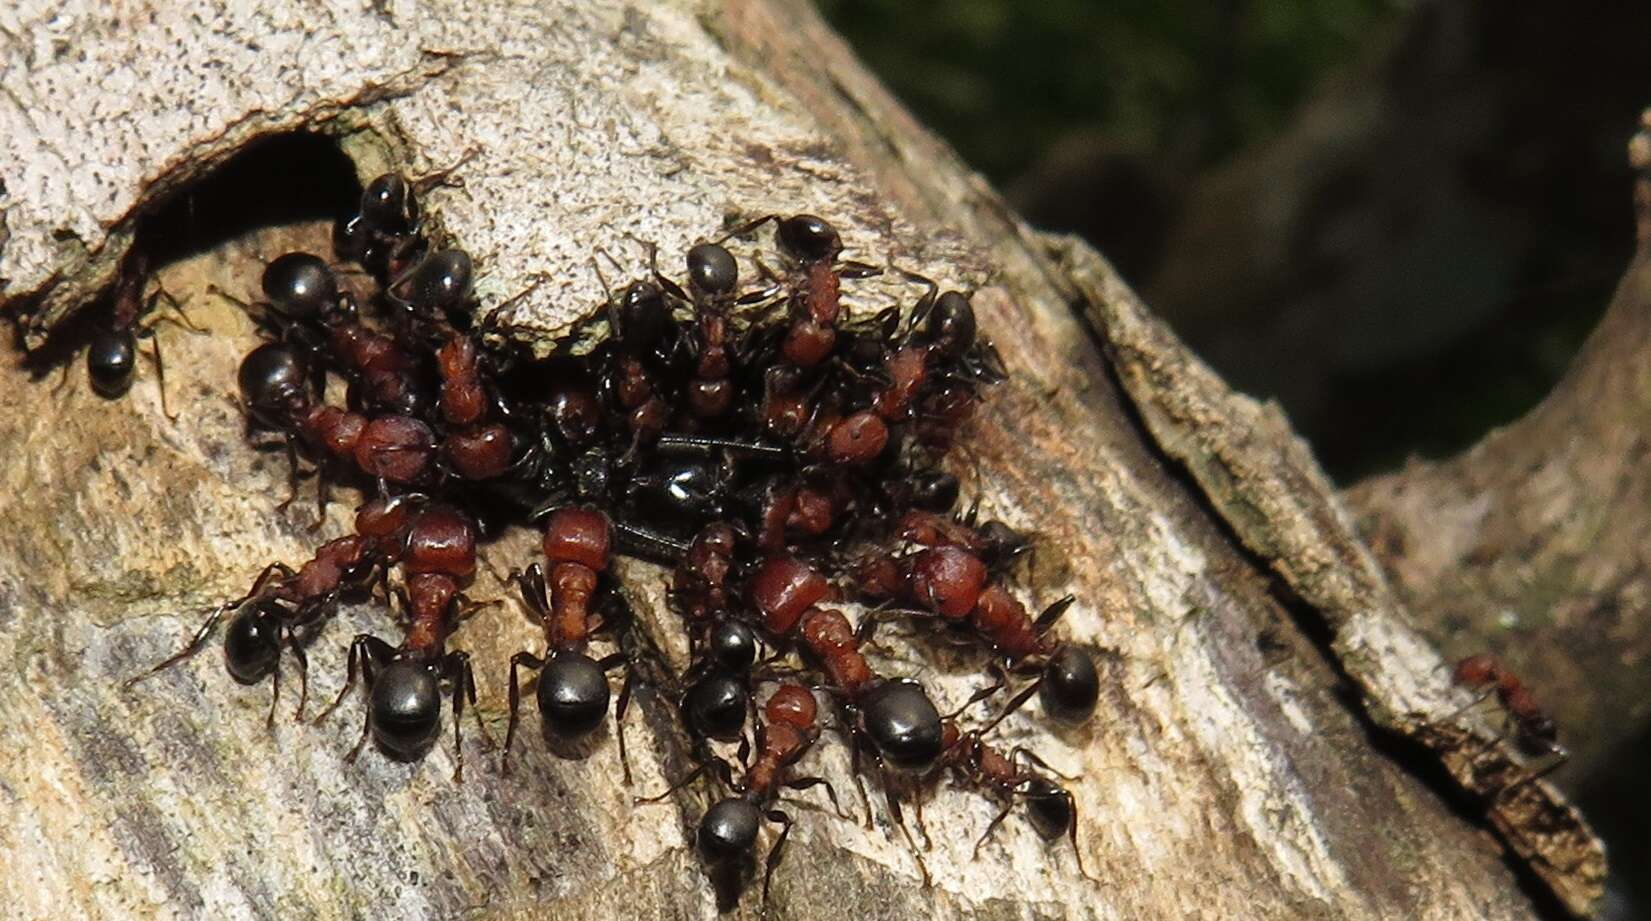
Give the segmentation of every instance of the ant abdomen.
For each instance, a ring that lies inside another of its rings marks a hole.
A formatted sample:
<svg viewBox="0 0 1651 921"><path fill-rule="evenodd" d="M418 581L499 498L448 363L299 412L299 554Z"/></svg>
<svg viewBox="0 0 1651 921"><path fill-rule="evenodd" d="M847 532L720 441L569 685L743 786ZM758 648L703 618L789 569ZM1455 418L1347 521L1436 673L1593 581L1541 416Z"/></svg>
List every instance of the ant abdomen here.
<svg viewBox="0 0 1651 921"><path fill-rule="evenodd" d="M411 760L418 758L432 745L440 728L441 698L439 680L426 664L399 659L391 663L373 678L370 699L370 720L373 737L380 747L398 759Z"/></svg>
<svg viewBox="0 0 1651 921"><path fill-rule="evenodd" d="M237 613L228 626L224 640L226 667L233 678L244 685L258 683L278 667L282 611L274 601L261 600Z"/></svg>
<svg viewBox="0 0 1651 921"><path fill-rule="evenodd" d="M546 730L553 738L574 739L587 735L600 726L607 712L610 692L606 676L602 668L584 652L564 652L555 653L544 666L540 674L537 692L537 701Z"/></svg>

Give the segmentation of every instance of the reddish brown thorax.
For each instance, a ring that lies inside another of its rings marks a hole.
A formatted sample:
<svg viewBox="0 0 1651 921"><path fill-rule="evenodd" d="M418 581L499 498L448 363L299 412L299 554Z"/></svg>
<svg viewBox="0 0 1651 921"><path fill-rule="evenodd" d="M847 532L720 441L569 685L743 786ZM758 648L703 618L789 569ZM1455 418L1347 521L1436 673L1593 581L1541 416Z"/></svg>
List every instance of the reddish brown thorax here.
<svg viewBox="0 0 1651 921"><path fill-rule="evenodd" d="M863 465L875 460L881 455L888 442L890 435L887 425L882 418L869 410L845 417L832 425L826 436L826 454L833 462L850 465Z"/></svg>
<svg viewBox="0 0 1651 921"><path fill-rule="evenodd" d="M467 337L454 332L437 352L437 367L441 378L440 405L445 422L456 427L466 427L479 424L487 412L487 397L480 381L475 344Z"/></svg>
<svg viewBox="0 0 1651 921"><path fill-rule="evenodd" d="M355 459L358 466L366 475L400 485L417 484L425 479L436 451L436 438L430 428L421 421L412 417L392 415L373 419L362 431L355 445Z"/></svg>
<svg viewBox="0 0 1651 921"><path fill-rule="evenodd" d="M548 520L543 546L545 557L552 563L570 562L582 565L596 572L606 570L610 553L610 532L607 517L601 513L590 509L564 508L554 512Z"/></svg>
<svg viewBox="0 0 1651 921"><path fill-rule="evenodd" d="M885 368L889 378L889 385L877 394L874 401L874 409L883 418L891 422L902 422L911 414L911 405L916 391L926 378L927 347L908 346L895 351L885 359Z"/></svg>
<svg viewBox="0 0 1651 921"><path fill-rule="evenodd" d="M856 698L873 683L876 677L859 649L859 640L847 619L840 611L812 606L801 616L798 632L804 646L821 664L831 685L851 699Z"/></svg>
<svg viewBox="0 0 1651 921"><path fill-rule="evenodd" d="M449 464L460 477L470 480L483 480L495 478L507 472L511 466L512 440L507 428L501 424L491 424L470 430L450 433L443 443L443 450Z"/></svg>
<svg viewBox="0 0 1651 921"><path fill-rule="evenodd" d="M840 309L840 281L833 260L825 260L809 264L805 270L806 288L804 302L808 317L814 322L824 327L833 327L838 320Z"/></svg>
<svg viewBox="0 0 1651 921"><path fill-rule="evenodd" d="M473 578L477 564L475 524L465 515L447 506L436 506L423 511L414 520L409 532L402 563L409 574L436 573L448 576L460 585L466 584Z"/></svg>
<svg viewBox="0 0 1651 921"><path fill-rule="evenodd" d="M969 618L971 626L1008 660L1017 661L1034 655L1051 654L1055 651L1055 644L1036 634L1032 620L1023 605L1002 587L993 584L982 591Z"/></svg>
<svg viewBox="0 0 1651 921"><path fill-rule="evenodd" d="M784 770L801 755L812 740L817 706L811 694L805 689L795 685L782 685L764 707L766 720L759 733L757 754L747 775L747 792L760 798L772 791Z"/></svg>
<svg viewBox="0 0 1651 921"><path fill-rule="evenodd" d="M832 590L827 579L797 558L788 556L770 557L761 565L751 581L749 593L751 602L763 616L766 628L776 635L789 634L807 609L828 597Z"/></svg>
<svg viewBox="0 0 1651 921"><path fill-rule="evenodd" d="M308 441L334 457L346 462L354 462L360 439L368 424L366 417L335 407L322 405L306 407L297 422L300 434Z"/></svg>
<svg viewBox="0 0 1651 921"><path fill-rule="evenodd" d="M589 509L563 508L553 513L548 521L543 546L545 555L551 565L548 583L551 592L552 612L552 641L560 648L577 648L585 642L594 626L588 605L597 587L599 573L606 569L610 558L610 531L608 519L604 514Z"/></svg>
<svg viewBox="0 0 1651 921"><path fill-rule="evenodd" d="M709 620L728 609L727 581L732 571L736 534L727 523L715 522L705 527L693 540L673 574L672 593L675 603L680 607L685 618L691 621Z"/></svg>
<svg viewBox="0 0 1651 921"><path fill-rule="evenodd" d="M911 564L909 590L913 601L949 619L957 620L966 616L975 608L987 580L987 569L977 556L962 548L951 546L925 548L917 554Z"/></svg>

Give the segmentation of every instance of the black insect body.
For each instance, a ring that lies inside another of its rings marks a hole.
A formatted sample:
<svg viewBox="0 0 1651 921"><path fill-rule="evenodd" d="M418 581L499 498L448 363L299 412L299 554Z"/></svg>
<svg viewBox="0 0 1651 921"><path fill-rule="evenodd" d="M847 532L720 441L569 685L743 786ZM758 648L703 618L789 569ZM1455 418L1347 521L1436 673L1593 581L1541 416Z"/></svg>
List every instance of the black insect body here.
<svg viewBox="0 0 1651 921"><path fill-rule="evenodd" d="M697 840L706 862L724 867L751 854L763 823L781 826L765 863L764 896L792 824L777 804L781 791L824 785L793 770L821 734L814 695L793 674L827 694L854 754L856 783L882 782L888 810L905 834L898 791L944 771L1006 803L1022 803L1040 836L1077 838L1075 799L1023 752L1000 755L980 736L1035 693L1053 719L1081 723L1095 707L1100 680L1086 652L1049 634L1067 599L1032 617L1009 589L1031 538L1005 525L954 513L962 486L947 464L976 407L1005 372L967 295L901 271L920 286L910 304L864 309L853 282L883 270L845 259L840 230L816 215L767 216L687 251L680 279L662 273L649 246L649 275L607 287L576 335L538 352L512 340L511 319L477 301L476 274L486 268L430 231L418 198L447 172L412 180L386 173L364 189L358 212L335 225L335 255L361 272L297 251L265 266L257 310L266 339L243 358L236 383L250 428L278 432L291 456L294 495L302 452L320 473L322 503L333 480L365 493L355 533L326 543L297 571L273 563L243 597L222 606L171 664L193 653L225 615L225 664L235 682L278 681L282 654L304 658L341 601L396 600L403 613L399 642L363 632L350 644L342 703L359 678L367 689L361 737L396 759L419 759L438 739L446 696L453 707L456 772L462 771L461 713L479 699L469 657L449 646L469 610L478 536L512 525L542 526L544 557L514 579L544 638L543 649L517 652L502 671L510 708L502 766L516 741L523 695L530 693L549 741L589 738L612 712L627 779L624 725L640 648L612 559L623 554L668 566L667 602L685 633L692 664L670 687L699 767L683 784L710 770L734 793L707 810ZM871 625L894 612L949 625L998 659L1002 675L1036 676L985 727L961 728L919 682L879 672L865 654ZM760 261L749 283L728 241L771 223L779 273ZM88 359L96 383L129 380L134 350L111 340ZM885 608L856 622L835 604L846 596ZM136 305L141 282L123 280L116 305ZM741 782L717 752L740 746ZM615 704L609 674L623 668Z"/></svg>

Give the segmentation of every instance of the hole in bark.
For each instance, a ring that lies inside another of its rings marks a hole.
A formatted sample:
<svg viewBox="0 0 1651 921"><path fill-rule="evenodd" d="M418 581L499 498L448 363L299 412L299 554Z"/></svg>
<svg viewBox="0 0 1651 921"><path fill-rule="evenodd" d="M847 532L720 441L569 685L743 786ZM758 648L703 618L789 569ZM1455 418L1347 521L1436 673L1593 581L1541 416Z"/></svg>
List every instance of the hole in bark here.
<svg viewBox="0 0 1651 921"><path fill-rule="evenodd" d="M218 247L257 228L342 217L356 209L362 190L352 163L331 136L303 132L269 136L254 142L204 177L144 207L137 218L133 250L147 255L151 274L169 264ZM113 316L113 284L90 305L55 327L46 343L28 354L25 362L37 380L67 362L77 361L95 333L108 327ZM53 236L59 240L76 238L72 231L56 231ZM32 306L23 304L17 315L27 315Z"/></svg>
<svg viewBox="0 0 1651 921"><path fill-rule="evenodd" d="M175 192L147 211L138 223L136 245L149 254L154 268L213 248L258 227L342 217L354 210L362 190L353 165L331 137L310 133L293 133L260 139L197 182Z"/></svg>

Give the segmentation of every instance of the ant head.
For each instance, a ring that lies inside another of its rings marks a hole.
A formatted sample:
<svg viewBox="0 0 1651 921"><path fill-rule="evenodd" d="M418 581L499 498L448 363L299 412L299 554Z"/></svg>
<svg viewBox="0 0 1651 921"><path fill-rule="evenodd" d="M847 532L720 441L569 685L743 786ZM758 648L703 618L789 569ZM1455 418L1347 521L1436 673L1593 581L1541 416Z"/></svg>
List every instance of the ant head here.
<svg viewBox="0 0 1651 921"><path fill-rule="evenodd" d="M277 668L279 654L280 624L283 612L276 602L268 599L261 599L237 613L230 623L225 633L224 646L227 669L234 679L243 684L257 683Z"/></svg>
<svg viewBox="0 0 1651 921"><path fill-rule="evenodd" d="M306 252L289 252L270 262L263 272L261 283L264 296L282 315L300 320L313 320L318 318L338 301L339 293L336 278L324 260Z"/></svg>
<svg viewBox="0 0 1651 921"><path fill-rule="evenodd" d="M136 364L136 340L129 327L100 330L91 340L87 354L87 368L92 388L101 396L114 399L124 394L130 387L134 377Z"/></svg>
<svg viewBox="0 0 1651 921"><path fill-rule="evenodd" d="M732 293L738 282L738 267L735 259L726 247L713 243L702 243L690 248L686 257L690 286L698 291L714 297L726 296Z"/></svg>
<svg viewBox="0 0 1651 921"><path fill-rule="evenodd" d="M960 485L956 477L943 471L935 470L928 470L915 473L909 478L910 498L912 505L922 510L940 514L950 511L958 501Z"/></svg>
<svg viewBox="0 0 1651 921"><path fill-rule="evenodd" d="M697 735L722 741L733 741L739 738L745 723L748 707L749 695L741 683L725 674L714 673L699 680L689 687L683 698L682 707L689 729Z"/></svg>
<svg viewBox="0 0 1651 921"><path fill-rule="evenodd" d="M670 326L671 317L661 289L650 281L637 281L627 285L619 295L616 307L616 328L613 335L628 349L645 350L655 347L663 340Z"/></svg>
<svg viewBox="0 0 1651 921"><path fill-rule="evenodd" d="M697 840L701 853L708 862L717 863L742 857L751 851L755 843L761 816L756 806L743 798L733 797L718 802L707 811L699 826Z"/></svg>
<svg viewBox="0 0 1651 921"><path fill-rule="evenodd" d="M296 401L302 400L307 376L306 370L297 352L286 344L271 342L258 346L244 358L238 370L238 383L242 400L255 415L279 413Z"/></svg>
<svg viewBox="0 0 1651 921"><path fill-rule="evenodd" d="M972 306L966 296L956 291L949 291L940 295L926 319L925 332L928 339L944 357L955 359L960 358L974 345L977 334L977 324Z"/></svg>
<svg viewBox="0 0 1651 921"><path fill-rule="evenodd" d="M418 210L415 198L409 192L409 188L403 177L396 173L387 173L376 178L364 190L360 204L362 221L373 229L389 233L398 233L410 229L418 220Z"/></svg>
<svg viewBox="0 0 1651 921"><path fill-rule="evenodd" d="M452 248L436 251L425 257L413 271L407 282L407 300L417 308L432 311L442 311L460 307L469 296L473 275L473 264L469 255L461 249Z"/></svg>
<svg viewBox="0 0 1651 921"><path fill-rule="evenodd" d="M801 263L827 262L835 259L842 249L841 238L833 226L822 218L807 213L781 219L777 225L776 240L782 251L788 256Z"/></svg>
<svg viewBox="0 0 1651 921"><path fill-rule="evenodd" d="M1075 819L1075 806L1071 794L1057 783L1040 777L1028 781L1023 790L1028 820L1038 835L1047 841L1052 841L1067 833Z"/></svg>
<svg viewBox="0 0 1651 921"><path fill-rule="evenodd" d="M395 757L409 760L418 756L433 742L439 730L441 703L439 682L434 672L425 664L409 661L394 661L374 677L370 701L370 718L373 735L378 744Z"/></svg>
<svg viewBox="0 0 1651 921"><path fill-rule="evenodd" d="M1025 535L999 520L991 520L980 526L980 534L986 545L987 551L993 562L1007 562L1031 550L1031 541Z"/></svg>
<svg viewBox="0 0 1651 921"><path fill-rule="evenodd" d="M553 656L541 671L537 691L537 701L546 729L553 737L565 739L586 735L598 727L606 714L610 693L606 676L598 664L581 652L559 652Z"/></svg>
<svg viewBox="0 0 1651 921"><path fill-rule="evenodd" d="M1099 679L1093 662L1087 654L1073 646L1063 645L1050 657L1044 668L1039 689L1039 697L1045 714L1058 721L1070 724L1080 723L1088 718L1095 708L1099 692Z"/></svg>
<svg viewBox="0 0 1651 921"><path fill-rule="evenodd" d="M729 672L738 674L749 670L755 661L758 641L754 631L745 623L729 618L723 618L713 626L708 639L709 655L717 666Z"/></svg>
<svg viewBox="0 0 1651 921"><path fill-rule="evenodd" d="M884 761L900 770L922 773L932 767L943 750L942 720L935 706L920 685L908 679L898 679L883 683L866 694L860 710L861 729L869 736Z"/></svg>

